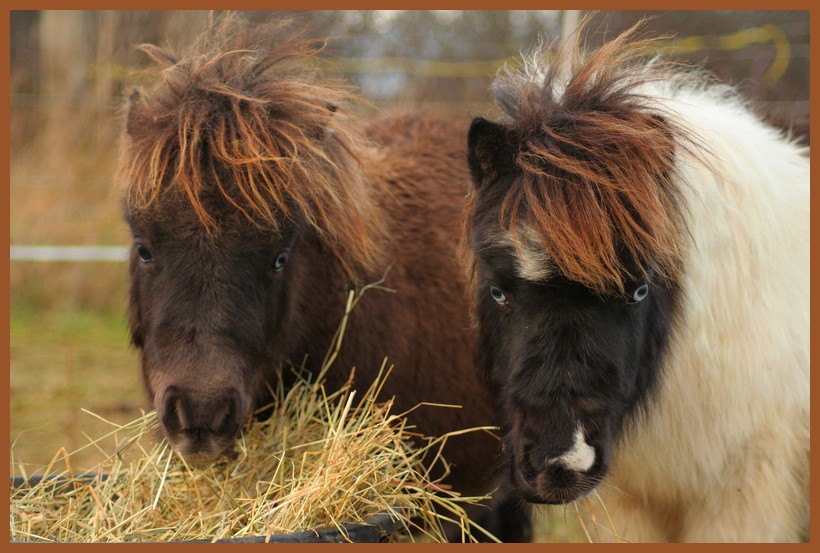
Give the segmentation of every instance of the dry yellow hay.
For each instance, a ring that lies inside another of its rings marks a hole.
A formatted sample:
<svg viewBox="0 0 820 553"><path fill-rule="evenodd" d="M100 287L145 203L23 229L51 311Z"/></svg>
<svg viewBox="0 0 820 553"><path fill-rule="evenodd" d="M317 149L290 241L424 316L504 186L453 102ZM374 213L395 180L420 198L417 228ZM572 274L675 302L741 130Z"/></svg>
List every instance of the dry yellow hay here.
<svg viewBox="0 0 820 553"><path fill-rule="evenodd" d="M343 523L362 523L375 514L390 512L404 529L389 539L444 541L443 520L461 524L466 542L484 531L468 522L463 506L481 498L463 498L443 488L430 475L430 465L442 466L441 449L448 437L424 438L413 431L403 414L392 413L392 399L379 397L380 388L390 371L383 366L380 376L365 393L357 393L348 385L330 394L323 388L321 375L331 366L342 340L347 316L358 299L351 292L345 317L320 375L313 380L298 369L296 385L284 392L281 385L274 394L274 414L267 420L250 424L238 445L236 458L192 468L162 440L154 440L159 426L154 411L124 426L113 425L117 446L95 472L106 477L80 478L72 472L71 456L61 449L40 473L56 475L67 483L58 485L45 480L29 488L11 489L11 541L108 542L216 540L286 533L329 527L344 530ZM85 447L98 447L104 436Z"/></svg>

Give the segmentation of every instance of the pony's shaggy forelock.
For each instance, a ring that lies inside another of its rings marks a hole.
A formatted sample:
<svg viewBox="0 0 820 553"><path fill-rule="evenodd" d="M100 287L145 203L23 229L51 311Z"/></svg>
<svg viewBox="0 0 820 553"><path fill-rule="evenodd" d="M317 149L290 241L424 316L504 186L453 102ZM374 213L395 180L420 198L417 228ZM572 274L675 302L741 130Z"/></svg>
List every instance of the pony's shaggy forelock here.
<svg viewBox="0 0 820 553"><path fill-rule="evenodd" d="M635 38L639 24L589 55L584 55L579 32L571 39L540 48L518 69L504 68L492 85L496 101L504 114L500 121L508 129L516 164L521 173L507 192L500 210L500 224L515 237L523 229L538 236L555 266L567 277L601 293L624 292L623 248L638 265L639 279L649 270L674 283L679 277L684 229L679 181L674 171L676 152L697 150L696 139L664 114L663 106L641 90L655 82L692 82L694 75L666 62L644 60L650 40Z"/></svg>
<svg viewBox="0 0 820 553"><path fill-rule="evenodd" d="M126 133L118 174L128 208L145 212L171 194L187 198L202 223L211 231L219 225L203 200L206 195L220 195L253 223L278 231L282 220L303 217L348 265L371 272L382 262L384 225L374 197L377 178L370 182L358 155L367 148L357 126L343 110L355 97L345 86L320 76L316 68L317 56L324 47L324 41L308 39L291 29L293 21L281 20L254 26L231 14L211 18L207 29L183 56L149 44L141 47L162 69L158 83L138 89L131 96Z"/></svg>

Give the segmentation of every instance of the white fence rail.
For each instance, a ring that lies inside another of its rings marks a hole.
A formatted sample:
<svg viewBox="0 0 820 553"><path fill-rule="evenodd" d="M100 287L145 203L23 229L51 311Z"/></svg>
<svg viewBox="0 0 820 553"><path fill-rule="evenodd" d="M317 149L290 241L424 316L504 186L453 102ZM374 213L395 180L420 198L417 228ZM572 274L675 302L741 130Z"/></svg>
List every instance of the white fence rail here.
<svg viewBox="0 0 820 553"><path fill-rule="evenodd" d="M117 246L12 246L10 248L10 261L60 262L122 262L127 261L129 248Z"/></svg>

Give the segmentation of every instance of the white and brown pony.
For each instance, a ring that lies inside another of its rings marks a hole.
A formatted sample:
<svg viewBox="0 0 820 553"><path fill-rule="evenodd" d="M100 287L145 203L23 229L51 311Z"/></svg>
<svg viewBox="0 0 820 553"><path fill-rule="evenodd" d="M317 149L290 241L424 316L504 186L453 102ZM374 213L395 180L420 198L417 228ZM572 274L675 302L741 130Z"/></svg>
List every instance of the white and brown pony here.
<svg viewBox="0 0 820 553"><path fill-rule="evenodd" d="M649 42L637 39L635 27L591 54L583 54L578 38L541 50L519 70L502 71L492 87L502 115L495 121L475 118L469 133L469 161L475 185L466 217L474 268L474 301L479 334L479 363L502 425L510 486L531 503L566 504L594 492L587 506L596 511L597 535L603 540L654 541L794 541L808 538L809 498L809 324L809 151L759 119L730 87L710 82L703 74L641 56Z"/></svg>

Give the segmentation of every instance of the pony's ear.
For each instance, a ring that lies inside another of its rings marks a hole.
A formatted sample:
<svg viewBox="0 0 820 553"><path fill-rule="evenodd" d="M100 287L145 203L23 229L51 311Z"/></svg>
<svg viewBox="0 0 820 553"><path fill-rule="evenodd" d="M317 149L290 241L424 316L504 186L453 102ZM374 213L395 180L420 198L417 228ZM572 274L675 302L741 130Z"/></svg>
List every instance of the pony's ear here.
<svg viewBox="0 0 820 553"><path fill-rule="evenodd" d="M135 106L141 98L141 96L138 90L134 90L129 94L126 111L126 132L130 135L134 135L137 127L137 117L135 113Z"/></svg>
<svg viewBox="0 0 820 553"><path fill-rule="evenodd" d="M327 118L327 122L308 131L308 135L314 139L320 141L330 136L335 132L330 120L334 117L338 110L338 106L332 103L326 103L325 107L328 113ZM278 114L278 107L274 113Z"/></svg>
<svg viewBox="0 0 820 553"><path fill-rule="evenodd" d="M140 44L137 48L148 55L153 61L162 67L168 67L176 64L178 61L177 57L170 51L156 46L152 44Z"/></svg>
<svg viewBox="0 0 820 553"><path fill-rule="evenodd" d="M650 116L653 120L656 126L666 134L670 136L673 136L672 130L667 120L664 116L655 113L651 113Z"/></svg>
<svg viewBox="0 0 820 553"><path fill-rule="evenodd" d="M468 160L470 171L475 185L478 189L487 181L496 177L512 167L514 162L514 155L507 129L503 126L480 117L476 117L472 122L468 134Z"/></svg>

